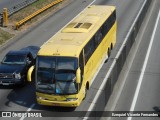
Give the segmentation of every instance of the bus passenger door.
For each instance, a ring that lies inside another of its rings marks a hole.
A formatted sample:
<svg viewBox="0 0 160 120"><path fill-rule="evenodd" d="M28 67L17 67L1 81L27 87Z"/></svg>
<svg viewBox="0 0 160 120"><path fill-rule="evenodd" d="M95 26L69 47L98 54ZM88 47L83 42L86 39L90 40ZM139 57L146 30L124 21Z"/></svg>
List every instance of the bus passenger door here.
<svg viewBox="0 0 160 120"><path fill-rule="evenodd" d="M84 78L84 54L83 49L81 53L80 52L79 61L79 65L81 72L81 83L79 85L79 90L82 89L84 89L85 84L83 83L84 81L83 82ZM82 98L84 94L84 90L82 90L81 95Z"/></svg>
<svg viewBox="0 0 160 120"><path fill-rule="evenodd" d="M84 63L83 50L82 51L79 57L79 65L81 72L81 85L83 83L84 71Z"/></svg>

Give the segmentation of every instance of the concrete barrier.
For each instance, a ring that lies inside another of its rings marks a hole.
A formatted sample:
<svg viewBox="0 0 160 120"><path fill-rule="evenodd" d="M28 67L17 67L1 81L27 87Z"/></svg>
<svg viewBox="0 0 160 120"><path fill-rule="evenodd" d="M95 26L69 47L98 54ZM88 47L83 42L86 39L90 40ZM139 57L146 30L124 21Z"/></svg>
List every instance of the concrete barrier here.
<svg viewBox="0 0 160 120"><path fill-rule="evenodd" d="M151 2L151 0L145 0L145 1L133 24L132 25L125 39L120 48L120 49L116 55L116 57L114 58L109 59L108 64L108 71L104 80L102 84L103 88L100 88L100 89L95 96L97 97L96 102L92 107L93 108L89 108L91 111L93 111L88 113L91 113L89 114L87 113L85 117L82 119L89 120L91 117L91 120L98 120L101 118L101 114L102 115L106 105L112 93L114 86L118 79L119 75L127 57L134 42L138 33L142 23L144 19ZM96 112L97 112L97 116L95 117ZM92 112L93 112L94 114L94 118L93 116Z"/></svg>

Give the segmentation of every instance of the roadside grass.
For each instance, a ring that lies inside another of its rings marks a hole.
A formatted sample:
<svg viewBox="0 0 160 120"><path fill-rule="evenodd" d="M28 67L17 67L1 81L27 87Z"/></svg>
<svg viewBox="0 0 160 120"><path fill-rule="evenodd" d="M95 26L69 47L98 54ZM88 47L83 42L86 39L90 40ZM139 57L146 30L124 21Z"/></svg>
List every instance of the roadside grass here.
<svg viewBox="0 0 160 120"><path fill-rule="evenodd" d="M14 34L10 34L10 33L5 31L1 29L0 30L0 45L1 45L14 36Z"/></svg>
<svg viewBox="0 0 160 120"><path fill-rule="evenodd" d="M57 0L37 0L39 1L35 2L32 4L26 7L15 13L9 17L9 23L8 27L4 28L5 29L1 28L0 29L0 45L4 44L6 41L10 39L14 36L15 36L25 30L31 26L35 23L42 20L48 16L49 16L57 11L61 9L73 1L75 0L64 0L63 2L59 3L58 4L53 6L45 11L41 13L35 17L28 21L24 24L17 30L15 30L15 23L21 20L30 15L38 10L55 1Z"/></svg>

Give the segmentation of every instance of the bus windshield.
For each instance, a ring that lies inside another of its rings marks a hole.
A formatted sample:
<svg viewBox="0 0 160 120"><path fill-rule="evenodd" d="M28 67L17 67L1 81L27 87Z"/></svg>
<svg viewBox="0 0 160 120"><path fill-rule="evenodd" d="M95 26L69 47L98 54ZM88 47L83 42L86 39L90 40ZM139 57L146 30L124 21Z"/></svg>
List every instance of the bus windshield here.
<svg viewBox="0 0 160 120"><path fill-rule="evenodd" d="M39 56L37 60L36 77L37 82L36 83L37 87L37 91L52 94L74 94L78 92L78 88L75 79L76 81L76 73L78 62L77 58L69 57L55 57Z"/></svg>

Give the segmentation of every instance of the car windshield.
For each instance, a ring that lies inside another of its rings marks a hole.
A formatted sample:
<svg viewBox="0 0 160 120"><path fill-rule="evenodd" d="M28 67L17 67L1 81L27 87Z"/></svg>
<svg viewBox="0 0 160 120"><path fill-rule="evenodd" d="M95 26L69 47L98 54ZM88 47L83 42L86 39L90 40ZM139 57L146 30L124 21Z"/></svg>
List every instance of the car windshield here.
<svg viewBox="0 0 160 120"><path fill-rule="evenodd" d="M6 55L3 60L2 63L9 64L25 64L25 56L23 55Z"/></svg>
<svg viewBox="0 0 160 120"><path fill-rule="evenodd" d="M73 94L77 92L77 88L78 88L75 81L76 77L77 61L77 59L76 58L68 57L44 57L40 56L42 57L38 57L37 62L37 68L36 66L37 72L36 76L37 84L37 90L41 92L51 93L56 94Z"/></svg>

